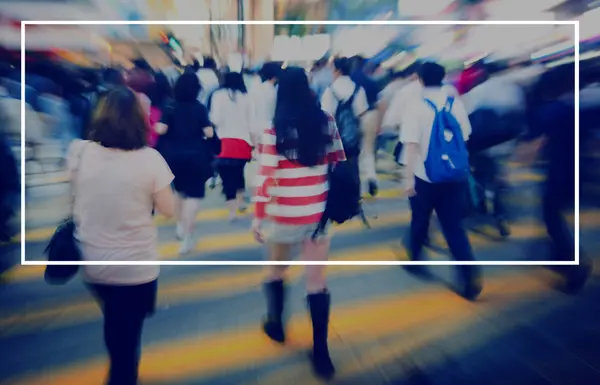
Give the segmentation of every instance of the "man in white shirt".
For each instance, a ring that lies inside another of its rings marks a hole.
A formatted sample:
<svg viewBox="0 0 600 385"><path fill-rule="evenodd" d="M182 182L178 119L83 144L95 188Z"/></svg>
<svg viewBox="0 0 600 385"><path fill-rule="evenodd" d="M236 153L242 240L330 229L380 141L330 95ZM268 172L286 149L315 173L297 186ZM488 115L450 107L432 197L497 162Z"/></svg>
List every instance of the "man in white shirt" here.
<svg viewBox="0 0 600 385"><path fill-rule="evenodd" d="M405 183L412 214L408 249L411 260L422 260L422 249L428 234L430 218L434 209L436 213L453 258L460 261L473 261L474 259L467 235L462 223L467 181L432 183L427 175L425 164L428 154L433 125L436 114L452 100L451 112L460 126L464 140L467 141L472 130L463 103L458 99L453 99L453 95L443 88L443 80L445 76L445 69L437 63L424 63L419 70L419 78L423 87L422 98L415 98L409 103L402 117L400 139L405 147L406 171ZM478 273L475 266L458 266L461 281L457 292L466 299L473 300L480 294L481 287L478 281ZM412 266L408 271L419 274L425 274L425 269L419 266ZM433 102L437 111L426 101Z"/></svg>
<svg viewBox="0 0 600 385"><path fill-rule="evenodd" d="M418 72L420 67L420 63L414 63L406 69L404 75L406 80L404 86L397 91L391 100L384 116L382 124L382 128L387 131L396 130L401 137L402 121L404 116L411 103L416 101L420 102L423 98L424 87L419 78ZM458 98L458 93L454 87L444 84L443 89L450 95ZM397 161L402 164L406 164L406 158L403 152L400 152Z"/></svg>

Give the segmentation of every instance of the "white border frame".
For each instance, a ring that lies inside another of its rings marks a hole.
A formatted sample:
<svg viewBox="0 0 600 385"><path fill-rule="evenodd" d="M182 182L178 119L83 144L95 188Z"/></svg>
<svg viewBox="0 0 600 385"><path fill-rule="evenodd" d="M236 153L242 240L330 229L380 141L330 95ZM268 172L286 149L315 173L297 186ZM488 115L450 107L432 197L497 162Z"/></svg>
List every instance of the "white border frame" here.
<svg viewBox="0 0 600 385"><path fill-rule="evenodd" d="M99 265L180 265L229 266L270 266L278 265L283 266L304 265L353 266L376 265L383 266L416 265L443 266L468 265L503 266L578 265L580 260L579 245L580 247L579 182L579 93L580 24L579 20L571 21L453 21L449 20L437 21L325 21L172 21L72 21L36 21L21 21L21 264L38 266L55 265L77 265L82 266ZM570 25L574 26L575 93L575 152L576 156L575 191L575 261L569 261L386 261L234 261L192 261L188 260L142 261L113 261L109 262L97 261L64 262L30 261L25 259L26 228L25 201L25 55L25 31L27 25L296 25L313 25L317 24L326 25Z"/></svg>

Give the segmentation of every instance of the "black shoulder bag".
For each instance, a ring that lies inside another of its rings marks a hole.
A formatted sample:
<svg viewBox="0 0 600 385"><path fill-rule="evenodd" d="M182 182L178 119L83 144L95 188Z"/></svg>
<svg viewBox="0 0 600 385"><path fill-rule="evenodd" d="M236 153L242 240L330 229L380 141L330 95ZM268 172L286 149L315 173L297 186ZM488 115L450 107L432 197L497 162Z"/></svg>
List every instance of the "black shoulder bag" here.
<svg viewBox="0 0 600 385"><path fill-rule="evenodd" d="M87 144L84 144L79 152L75 169L71 173L71 205L70 216L61 223L57 228L44 252L49 262L78 262L82 260L81 254L74 235L76 227L73 217L74 206L75 202L75 186L81 165L82 155ZM46 282L51 285L65 285L75 277L79 269L79 265L47 265L45 271L44 278Z"/></svg>

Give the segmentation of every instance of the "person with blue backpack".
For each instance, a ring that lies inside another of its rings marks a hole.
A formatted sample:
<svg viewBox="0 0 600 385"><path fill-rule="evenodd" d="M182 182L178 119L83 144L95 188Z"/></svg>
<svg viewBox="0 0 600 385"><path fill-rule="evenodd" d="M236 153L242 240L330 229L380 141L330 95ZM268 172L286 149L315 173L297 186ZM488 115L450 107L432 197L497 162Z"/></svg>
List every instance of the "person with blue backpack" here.
<svg viewBox="0 0 600 385"><path fill-rule="evenodd" d="M471 132L471 127L467 113L461 101L443 88L443 81L446 75L444 67L434 62L422 63L419 73L419 80L424 86L420 97L413 100L403 117L400 139L405 148L406 170L406 192L409 199L412 214L409 239L407 247L411 260L422 261L422 249L427 238L431 214L435 211L453 258L459 261L474 261L474 256L462 220L468 178L470 173L469 158L466 144ZM468 300L475 300L480 293L479 272L476 266L463 265L458 267L460 283L456 292ZM411 266L406 270L419 276L426 276L428 271L422 266Z"/></svg>

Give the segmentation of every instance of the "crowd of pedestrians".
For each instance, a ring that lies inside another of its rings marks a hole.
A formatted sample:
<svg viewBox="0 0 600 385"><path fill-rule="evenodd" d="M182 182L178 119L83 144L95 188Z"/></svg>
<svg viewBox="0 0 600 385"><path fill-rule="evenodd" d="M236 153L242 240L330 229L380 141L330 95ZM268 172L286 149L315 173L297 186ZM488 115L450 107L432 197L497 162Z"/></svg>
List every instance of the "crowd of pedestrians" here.
<svg viewBox="0 0 600 385"><path fill-rule="evenodd" d="M196 61L175 76L151 68L141 59L129 70L106 69L101 73L70 75L63 68L46 63L32 69L25 78L27 109L41 115L47 131L33 129L26 136L28 146L42 143L47 132L62 143L74 193L73 215L83 258L90 261L158 261L157 234L152 215L159 213L177 220L176 237L181 240L180 255L192 254L197 244L195 225L209 181L218 174L231 221L246 210L246 190L252 187L255 213L251 231L257 241L266 245L270 261L288 261L295 246L301 246L301 258L307 261L327 261L329 248L329 222L341 223L359 216L362 192L376 197L379 188L376 169L381 136L397 140L397 162L404 167L403 183L413 217L404 243L411 260L422 261L434 211L455 261L476 261L463 224L466 202L485 201L490 191L494 197L494 214L502 234L509 236L507 213L502 203L505 186L501 155L493 150L500 144L512 143L509 153L524 161L545 144L549 163L543 197L543 216L553 248L552 260L572 260L575 255L574 238L561 211L574 201L575 166L573 78L572 65L538 75L525 86L508 76L514 70L478 64L449 85L445 68L435 62L414 63L402 71L393 72L385 89L373 74L381 69L362 57L320 59L311 70L269 61L257 72L219 72L214 60L206 58L202 66ZM158 266L84 266L84 279L103 310L105 343L110 357L109 384L136 384L144 319L154 312L159 271ZM313 327L313 348L309 357L317 375L328 380L336 373L327 345L331 297L324 266L309 264L306 268L306 297ZM268 338L285 344L286 279L284 266L270 266L264 284L267 311L262 327ZM483 288L478 266L458 266L457 294L474 301ZM580 291L590 272L589 261L584 258L581 265L561 269L570 292ZM14 71L2 71L3 99L15 99L20 85ZM2 202L14 186L2 161ZM9 137L16 132L3 117L2 157ZM254 159L258 167L255 179L247 182L245 168ZM411 267L408 271L421 277L429 274L423 267ZM483 195L470 194L469 184L480 185ZM584 124L586 135L593 135L593 122ZM593 87L595 77L582 85ZM474 160L483 153L487 162ZM347 185L347 196L338 194Z"/></svg>

